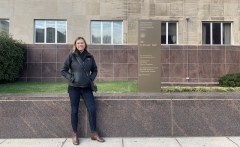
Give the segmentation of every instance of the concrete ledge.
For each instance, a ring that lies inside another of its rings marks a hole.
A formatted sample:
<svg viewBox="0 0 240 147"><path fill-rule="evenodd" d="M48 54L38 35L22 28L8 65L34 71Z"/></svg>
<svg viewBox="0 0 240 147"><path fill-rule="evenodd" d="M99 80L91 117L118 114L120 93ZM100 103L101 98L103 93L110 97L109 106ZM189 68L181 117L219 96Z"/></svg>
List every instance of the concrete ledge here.
<svg viewBox="0 0 240 147"><path fill-rule="evenodd" d="M240 118L240 97L239 93L133 93L119 94L95 94L97 109L97 126L101 135L105 137L136 137L187 136L238 136L240 133L240 128L239 124ZM0 95L0 138L62 138L71 136L70 113L70 108L69 99L67 94L31 94L27 95ZM89 137L89 128L87 114L83 101L81 100L79 114L79 131L80 137Z"/></svg>

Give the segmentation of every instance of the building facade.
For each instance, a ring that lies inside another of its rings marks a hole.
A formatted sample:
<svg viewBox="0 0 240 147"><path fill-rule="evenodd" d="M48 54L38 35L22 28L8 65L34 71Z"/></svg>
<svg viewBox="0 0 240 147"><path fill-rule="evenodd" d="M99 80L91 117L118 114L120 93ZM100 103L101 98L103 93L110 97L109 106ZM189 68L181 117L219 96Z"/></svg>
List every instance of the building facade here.
<svg viewBox="0 0 240 147"><path fill-rule="evenodd" d="M60 81L64 80L60 73L61 65L65 57L70 50L75 38L79 36L83 36L89 44L89 50L95 56L99 69L97 80L101 81L108 80L138 80L138 20L145 19L161 20L161 39L162 43L161 52L161 65L162 69L161 74L163 84L217 84L218 77L227 73L234 73L240 71L240 27L239 23L240 19L240 0L50 0L0 0L0 30L11 34L14 39L22 40L26 45L26 60L24 68L21 74L20 80L27 81Z"/></svg>

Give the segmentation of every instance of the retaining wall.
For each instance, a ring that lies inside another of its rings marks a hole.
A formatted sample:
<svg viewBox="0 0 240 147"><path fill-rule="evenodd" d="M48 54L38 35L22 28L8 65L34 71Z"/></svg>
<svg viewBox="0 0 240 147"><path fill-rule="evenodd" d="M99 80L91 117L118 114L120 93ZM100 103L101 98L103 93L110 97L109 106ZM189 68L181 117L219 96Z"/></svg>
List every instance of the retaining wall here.
<svg viewBox="0 0 240 147"><path fill-rule="evenodd" d="M97 127L100 134L104 137L148 137L171 136L240 136L240 97L239 93L128 93L126 94L95 94L97 109ZM42 138L71 137L70 112L70 108L69 99L67 94L51 95L46 94L42 95L33 94L35 95L0 95L0 138ZM90 133L86 110L83 101L81 101L79 112L79 130L80 137L89 137Z"/></svg>

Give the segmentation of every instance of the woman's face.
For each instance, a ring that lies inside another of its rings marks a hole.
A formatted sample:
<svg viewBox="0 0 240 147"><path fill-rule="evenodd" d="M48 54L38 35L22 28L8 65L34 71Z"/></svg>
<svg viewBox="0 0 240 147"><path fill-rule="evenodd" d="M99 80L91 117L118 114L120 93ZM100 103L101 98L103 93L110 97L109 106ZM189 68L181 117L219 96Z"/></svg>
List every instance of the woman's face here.
<svg viewBox="0 0 240 147"><path fill-rule="evenodd" d="M84 51L85 45L86 47L84 40L82 39L80 39L76 41L76 47L80 52Z"/></svg>

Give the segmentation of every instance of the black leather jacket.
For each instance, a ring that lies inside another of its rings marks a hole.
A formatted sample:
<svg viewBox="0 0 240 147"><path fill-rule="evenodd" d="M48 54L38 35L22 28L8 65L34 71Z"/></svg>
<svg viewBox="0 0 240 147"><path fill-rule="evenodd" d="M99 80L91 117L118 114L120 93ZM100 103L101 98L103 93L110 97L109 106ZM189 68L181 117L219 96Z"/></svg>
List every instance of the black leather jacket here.
<svg viewBox="0 0 240 147"><path fill-rule="evenodd" d="M70 53L66 58L63 64L61 71L62 75L69 81L69 86L78 87L89 87L90 85L90 77L92 81L96 78L97 74L97 66L93 56L89 53L87 52L86 58L83 62L83 65L86 71L86 73L83 68L77 60L76 57L79 56L75 51L74 53Z"/></svg>

